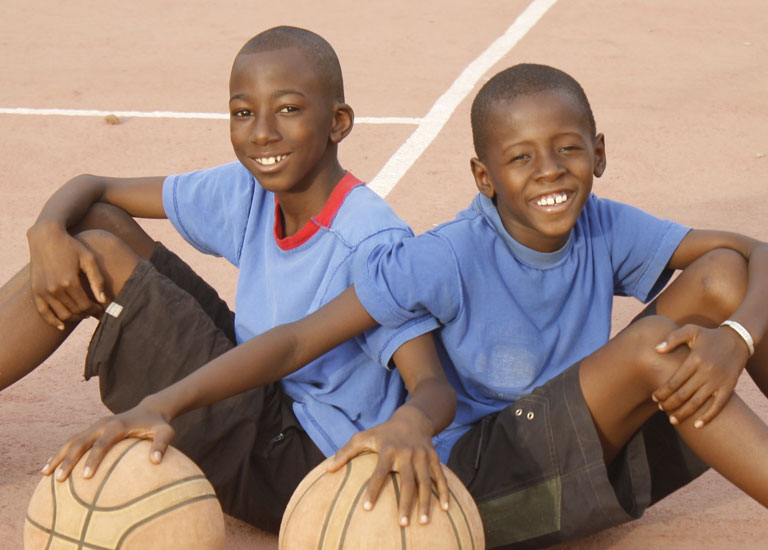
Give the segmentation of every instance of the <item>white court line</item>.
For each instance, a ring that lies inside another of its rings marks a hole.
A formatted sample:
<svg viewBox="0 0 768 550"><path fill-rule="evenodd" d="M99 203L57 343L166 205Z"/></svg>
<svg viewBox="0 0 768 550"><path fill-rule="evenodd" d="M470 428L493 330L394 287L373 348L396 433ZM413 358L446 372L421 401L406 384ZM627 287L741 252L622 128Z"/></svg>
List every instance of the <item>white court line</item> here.
<svg viewBox="0 0 768 550"><path fill-rule="evenodd" d="M412 134L391 157L369 184L368 186L384 198L389 193L422 154L440 132L458 106L466 97L485 73L512 49L515 45L538 21L557 0L533 0L518 17L503 35L496 40L478 57L466 67L445 93L440 96Z"/></svg>
<svg viewBox="0 0 768 550"><path fill-rule="evenodd" d="M62 116L103 117L112 114L119 117L130 118L159 118L182 119L229 119L229 114L223 113L185 112L163 111L120 111L69 109L45 109L17 107L19 108L0 108L0 114L21 115ZM368 124L406 124L417 125L422 122L422 118L404 117L355 117L355 123Z"/></svg>

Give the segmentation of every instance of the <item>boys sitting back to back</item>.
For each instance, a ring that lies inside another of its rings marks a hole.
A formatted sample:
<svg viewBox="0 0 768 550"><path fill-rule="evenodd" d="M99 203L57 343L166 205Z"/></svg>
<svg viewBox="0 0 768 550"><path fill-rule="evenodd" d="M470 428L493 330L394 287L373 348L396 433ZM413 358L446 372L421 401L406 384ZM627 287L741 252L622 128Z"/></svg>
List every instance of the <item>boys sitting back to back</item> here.
<svg viewBox="0 0 768 550"><path fill-rule="evenodd" d="M5 387L43 362L87 314L101 318L86 358L86 377L98 376L103 401L114 412L124 411L275 325L301 319L350 286L354 256L379 244L392 243L412 233L386 203L340 166L336 149L352 128L354 114L345 102L341 70L335 52L324 39L306 30L279 26L259 34L245 44L234 60L230 81L230 136L238 162L171 177L111 178L84 175L71 180L52 196L29 232L31 263L0 291L0 387ZM212 482L225 511L268 530L276 530L292 490L310 469L344 445L353 434L389 419L406 398L398 372L387 368L391 357L401 370L415 348L421 370L408 380L414 382L441 372L436 358L423 359L418 349L432 350L431 337L398 347L420 333L418 322L403 330L373 330L360 338L342 343L297 373L284 362L258 378L258 388L178 418L164 434L200 465ZM140 229L133 217L169 218L185 239L203 253L224 257L239 268L235 313L189 267ZM233 372L219 382L234 385L239 372ZM426 429L438 430L451 419L447 416Z"/></svg>

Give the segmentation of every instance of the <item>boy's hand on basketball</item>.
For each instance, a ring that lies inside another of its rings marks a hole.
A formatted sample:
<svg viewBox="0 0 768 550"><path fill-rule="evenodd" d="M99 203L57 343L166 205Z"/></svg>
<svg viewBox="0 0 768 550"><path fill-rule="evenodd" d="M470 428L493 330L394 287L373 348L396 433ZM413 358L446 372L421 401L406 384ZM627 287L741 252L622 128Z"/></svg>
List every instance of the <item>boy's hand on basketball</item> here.
<svg viewBox="0 0 768 550"><path fill-rule="evenodd" d="M79 320L91 314L97 313L106 302L104 290L104 280L93 253L83 244L65 231L50 226L34 226L28 233L30 252L30 277L33 299L38 312L47 323L60 330L64 330L66 321ZM87 279L90 291L97 301L95 303L83 287L84 281L82 275Z"/></svg>
<svg viewBox="0 0 768 550"><path fill-rule="evenodd" d="M124 413L104 418L66 442L44 467L41 474L49 475L56 471L55 478L58 482L65 480L85 453L90 450L83 469L83 478L92 477L105 455L115 444L124 439L133 437L153 440L149 459L155 463L159 463L174 436L174 431L165 417L151 406L146 405L147 398L142 403Z"/></svg>
<svg viewBox="0 0 768 550"><path fill-rule="evenodd" d="M432 492L432 483L436 485L440 506L443 510L447 510L449 505L449 493L446 479L441 467L439 459L431 440L431 423L415 408L405 405L396 411L390 420L375 427L355 434L345 446L337 452L333 460L328 467L328 471L337 471L350 459L363 452L375 452L379 454L378 462L362 500L364 510L372 510L379 495L391 472L399 472L401 489L398 515L402 526L408 525L413 506L414 498L418 498L418 511L419 523L424 524L428 523Z"/></svg>
<svg viewBox="0 0 768 550"><path fill-rule="evenodd" d="M695 419L695 427L701 428L713 419L722 409L730 397L749 356L748 351L744 343L735 332L727 327L709 328L693 325L686 325L669 334L665 341L658 345L656 349L658 353L667 353L683 345L691 349L689 355L669 380L652 394L653 399L659 403L660 408L669 414L671 423L677 425L698 412Z"/></svg>

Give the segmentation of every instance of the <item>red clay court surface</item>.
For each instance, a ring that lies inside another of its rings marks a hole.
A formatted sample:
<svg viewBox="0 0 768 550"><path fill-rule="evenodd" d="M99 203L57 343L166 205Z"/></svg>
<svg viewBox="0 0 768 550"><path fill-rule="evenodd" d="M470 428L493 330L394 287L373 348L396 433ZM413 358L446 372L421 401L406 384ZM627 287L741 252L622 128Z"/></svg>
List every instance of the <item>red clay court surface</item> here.
<svg viewBox="0 0 768 550"><path fill-rule="evenodd" d="M336 47L345 73L347 97L358 117L355 129L340 149L344 166L385 194L397 212L419 232L452 218L475 194L467 162L472 154L468 112L471 99L485 80L506 66L523 61L551 64L568 71L583 84L594 108L599 130L606 134L609 163L605 176L596 182L595 192L699 228L723 228L768 240L768 209L763 198L768 184L768 117L764 102L768 81L768 7L763 0L681 2L612 0L512 0L368 3L291 1L277 2L148 2L15 2L5 0L0 21L0 73L4 75L0 96L0 280L6 280L28 261L25 234L46 198L68 178L83 172L111 175L145 175L183 172L233 160L225 118L190 118L192 113L226 113L229 65L242 43L255 33L278 24L302 25L326 37ZM24 513L42 465L64 439L104 414L95 382L82 383L83 354L93 323L86 323L40 368L0 396L0 546L21 549ZM639 520L558 549L765 549L768 532L765 510L712 472L655 507ZM226 262L199 256L164 222L151 222L147 230L180 253L231 300L236 273ZM276 549L276 540L235 521L228 521L230 548ZM768 420L768 403L746 379L738 390ZM621 300L616 306L615 326L623 327L638 305ZM106 125L103 112L86 116L83 110L139 112L121 116L121 125ZM180 118L140 116L151 111L181 112ZM45 109L68 109L67 113L45 114Z"/></svg>

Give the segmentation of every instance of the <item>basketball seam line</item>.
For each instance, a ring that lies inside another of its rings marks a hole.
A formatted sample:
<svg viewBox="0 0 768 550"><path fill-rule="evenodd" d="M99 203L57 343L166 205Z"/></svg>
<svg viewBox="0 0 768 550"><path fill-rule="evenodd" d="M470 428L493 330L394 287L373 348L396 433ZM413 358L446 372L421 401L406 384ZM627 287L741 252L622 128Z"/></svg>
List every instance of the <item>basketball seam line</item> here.
<svg viewBox="0 0 768 550"><path fill-rule="evenodd" d="M144 440L137 440L137 441L128 446L116 459L110 466L104 477L101 481L93 499L93 503L88 506L88 510L81 533L78 550L82 549L93 513L97 502L110 476L120 462L128 453L134 447Z"/></svg>
<svg viewBox="0 0 768 550"><path fill-rule="evenodd" d="M352 519L353 514L357 511L357 506L359 502L361 496L368 486L369 482L367 480L361 487L358 492L353 502L350 510L347 514L344 526L342 530L341 537L339 543L339 550L343 549L346 536L348 529Z"/></svg>
<svg viewBox="0 0 768 550"><path fill-rule="evenodd" d="M49 542L56 538L86 547L92 550L113 550L113 549L78 540L77 538L73 537L57 532L52 528L48 528L34 520L27 514L26 519L31 525L50 535ZM50 542L46 549L50 548Z"/></svg>
<svg viewBox="0 0 768 550"><path fill-rule="evenodd" d="M390 475L396 499L396 503L399 511L400 499L400 493L396 475L393 471ZM398 522L401 538L401 546L402 550L406 550L406 546L405 531L404 527L400 526Z"/></svg>
<svg viewBox="0 0 768 550"><path fill-rule="evenodd" d="M92 506L92 510L95 512L106 512L117 511L131 506L145 499L145 498L153 496L173 487L190 481L201 480L208 480L204 475L195 475L193 476L187 477L157 488L143 494L131 500L115 506ZM76 501L83 506L89 506L89 504L76 494L73 487L71 487L71 491Z"/></svg>
<svg viewBox="0 0 768 550"><path fill-rule="evenodd" d="M345 470L345 476L336 494L332 505L325 519L322 532L319 541L317 549L322 550L325 538L327 534L328 525L341 493L351 473L351 464L347 462Z"/></svg>
<svg viewBox="0 0 768 550"><path fill-rule="evenodd" d="M212 494L202 495L194 497L158 512L151 515L136 523L125 531L124 533L118 541L115 550L120 550L125 540L134 530L148 522L182 507L195 502L216 498L216 496Z"/></svg>

